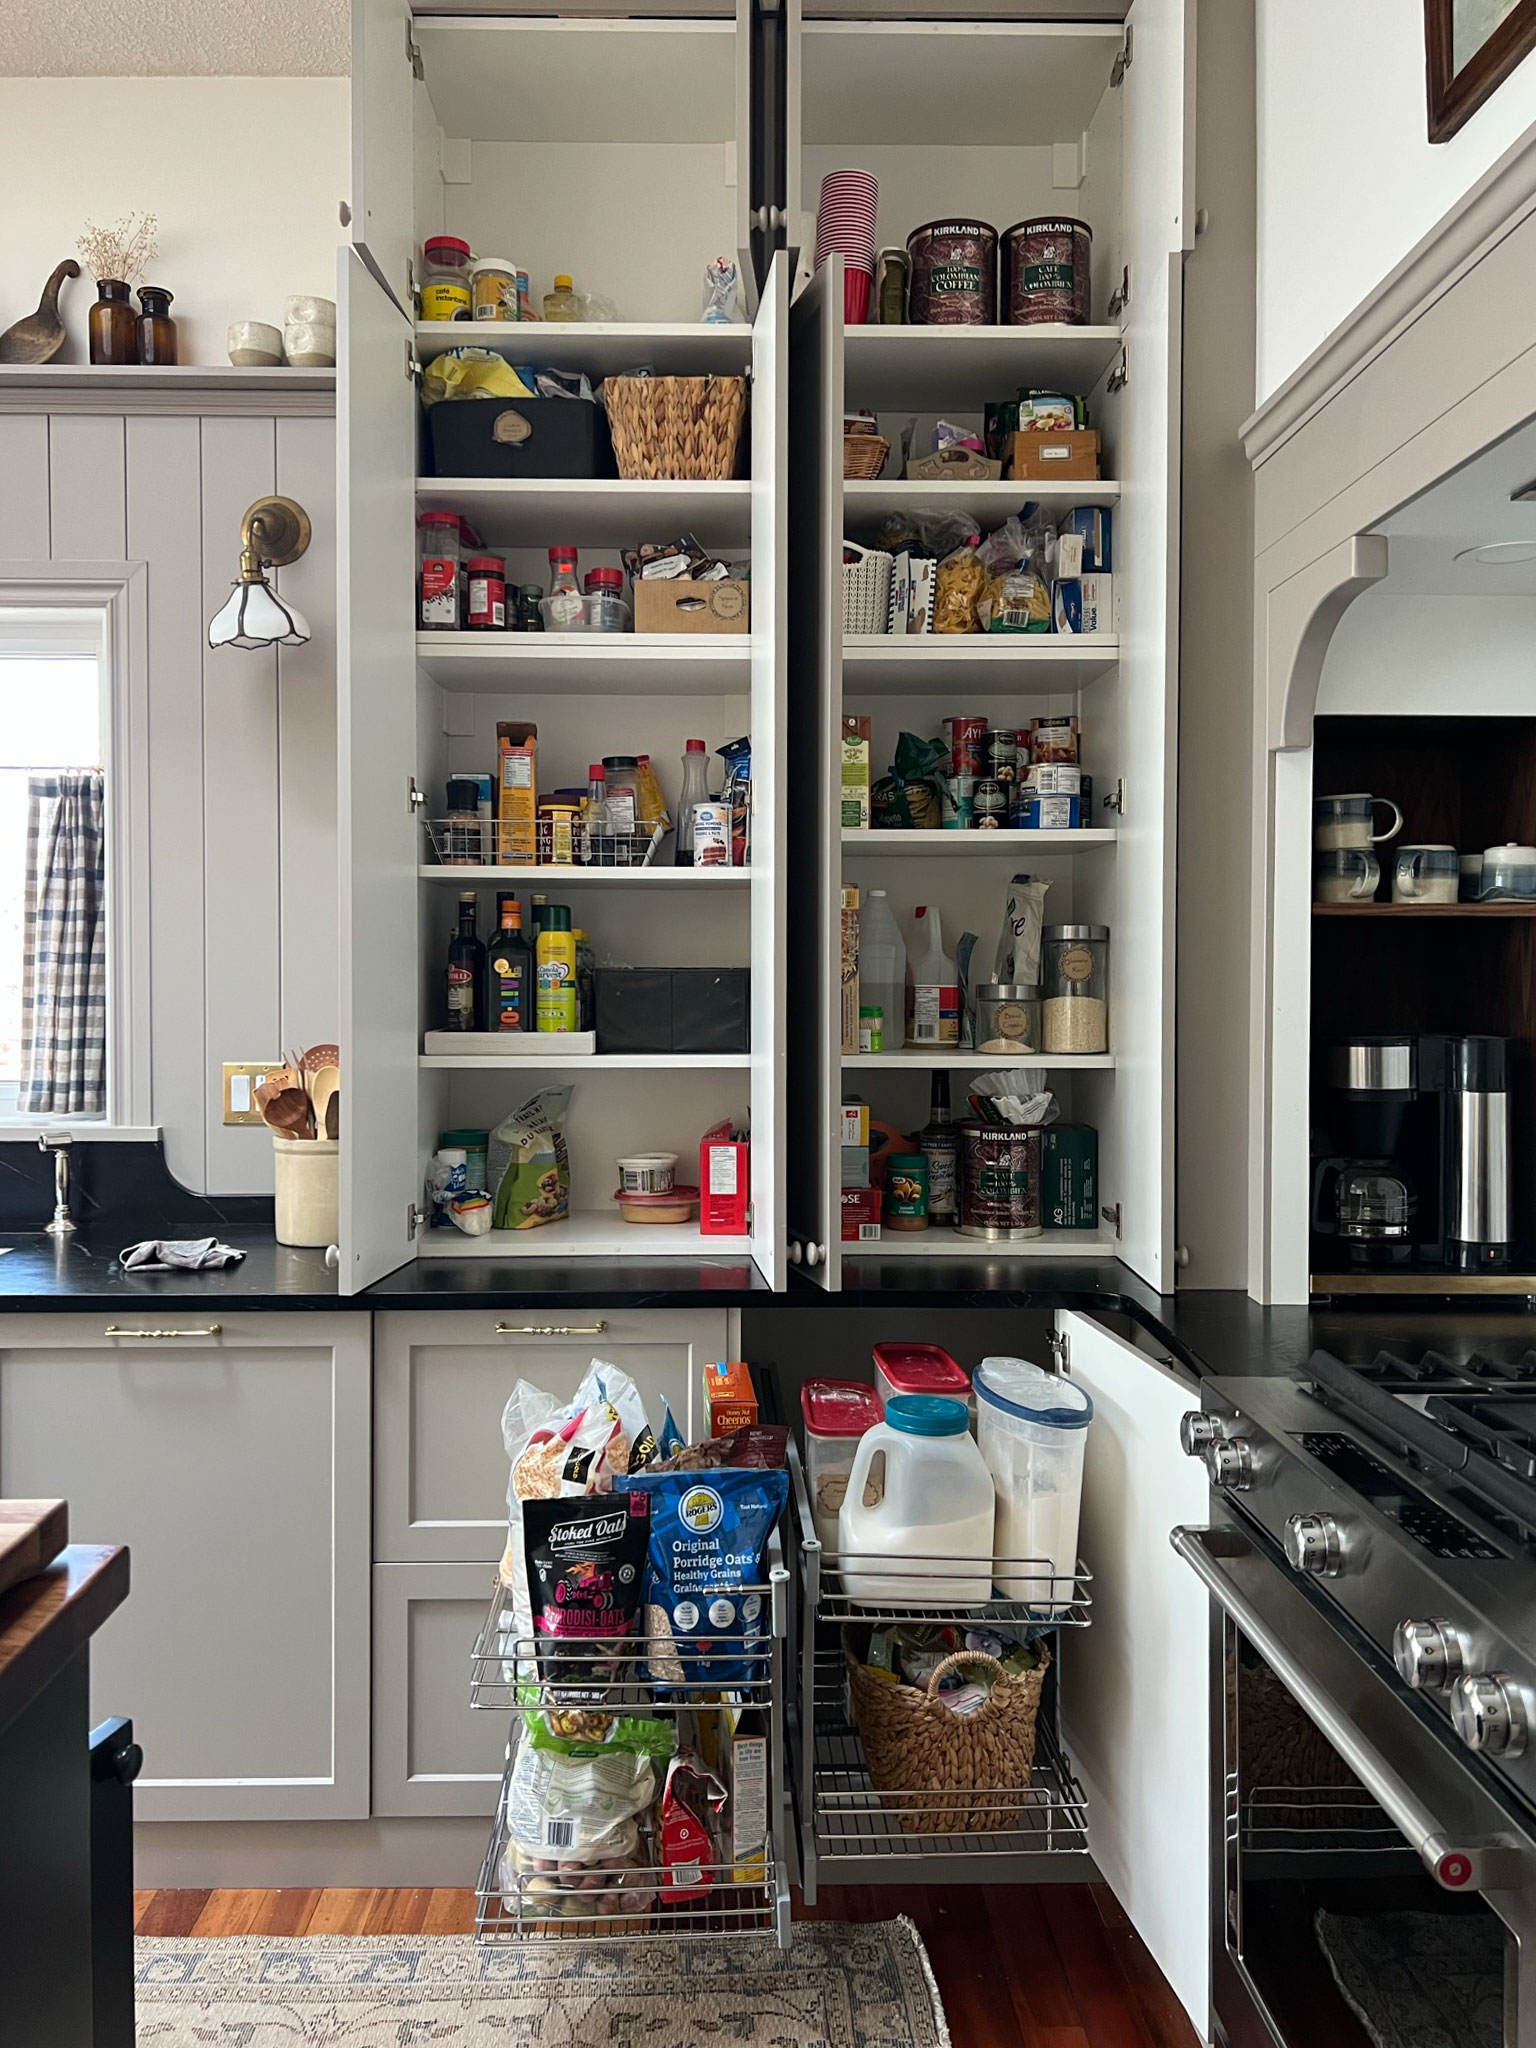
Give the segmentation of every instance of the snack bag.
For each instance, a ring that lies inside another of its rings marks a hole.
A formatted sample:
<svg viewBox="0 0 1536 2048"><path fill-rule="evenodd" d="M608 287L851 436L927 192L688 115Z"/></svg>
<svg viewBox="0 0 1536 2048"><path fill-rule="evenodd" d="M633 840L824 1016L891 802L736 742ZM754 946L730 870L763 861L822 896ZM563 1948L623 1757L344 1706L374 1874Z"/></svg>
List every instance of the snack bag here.
<svg viewBox="0 0 1536 2048"><path fill-rule="evenodd" d="M650 1502L645 1494L605 1493L581 1500L529 1499L523 1507L524 1548L540 1689L551 1710L560 1710L560 1732L565 1735L601 1734L607 1717L581 1711L607 1706L621 1677L639 1610Z"/></svg>
<svg viewBox="0 0 1536 2048"><path fill-rule="evenodd" d="M562 1220L569 1212L569 1159L562 1126L573 1091L565 1087L541 1090L498 1126L489 1138L487 1175L496 1191L494 1225L496 1229L524 1229Z"/></svg>
<svg viewBox="0 0 1536 2048"><path fill-rule="evenodd" d="M652 1495L645 1597L649 1676L659 1686L686 1683L722 1690L750 1683L764 1675L762 1661L771 1618L765 1610L768 1595L750 1589L764 1585L769 1540L788 1498L788 1479L785 1471L730 1467L701 1473L641 1473L631 1485Z"/></svg>

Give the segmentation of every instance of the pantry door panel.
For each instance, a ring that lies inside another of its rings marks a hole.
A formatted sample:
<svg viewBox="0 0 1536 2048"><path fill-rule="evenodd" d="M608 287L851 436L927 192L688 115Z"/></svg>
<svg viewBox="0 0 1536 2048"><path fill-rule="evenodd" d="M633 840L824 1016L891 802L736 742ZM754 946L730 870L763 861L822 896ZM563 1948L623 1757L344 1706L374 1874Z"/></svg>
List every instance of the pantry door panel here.
<svg viewBox="0 0 1536 2048"><path fill-rule="evenodd" d="M416 1256L407 1211L421 1196L417 1154L417 844L420 828L408 799L416 768L416 688L414 644L416 402L409 324L355 251L342 248L338 265L338 663L342 1121L340 1188L340 1291L359 1291Z"/></svg>
<svg viewBox="0 0 1536 2048"><path fill-rule="evenodd" d="M789 582L790 675L789 712L790 796L789 923L796 940L789 994L788 1105L792 1124L788 1216L800 1268L832 1291L840 1287L840 912L841 854L838 764L842 690L842 523L843 295L841 258L833 256L796 300L790 314L789 508L792 549Z"/></svg>
<svg viewBox="0 0 1536 2048"><path fill-rule="evenodd" d="M753 0L736 0L735 71L735 182L737 259L744 304L750 317L757 317L760 299L753 247L753 219L757 196L757 167L762 155L761 143L756 131L756 110L766 104L757 74L760 47L754 31Z"/></svg>
<svg viewBox="0 0 1536 2048"><path fill-rule="evenodd" d="M781 11L783 102L781 129L783 141L783 243L790 257L793 276L801 241L801 207L816 204L814 195L808 202L802 193L802 114L803 12L801 0L785 0Z"/></svg>
<svg viewBox="0 0 1536 2048"><path fill-rule="evenodd" d="M413 150L414 90L412 16L408 0L351 0L352 70L351 117L352 180L350 235L353 246L404 312L412 314L411 270L415 239Z"/></svg>
<svg viewBox="0 0 1536 2048"><path fill-rule="evenodd" d="M751 867L751 1188L753 1253L762 1275L777 1289L785 1286L785 1196L786 906L787 498L788 263L781 253L773 260L754 323L751 422L751 553L752 557L751 680L752 802Z"/></svg>
<svg viewBox="0 0 1536 2048"><path fill-rule="evenodd" d="M1095 1403L1087 1439L1078 1551L1092 1576L1091 1626L1059 1632L1063 1739L1087 1796L1090 1853L1195 2024L1200 2040L1208 2039L1209 1732L1207 1717L1209 1606L1204 1590L1170 1546L1173 1528L1207 1521L1210 1495L1203 1465L1183 1454L1178 1437L1180 1417L1199 1401L1197 1391L1161 1362L1078 1312L1057 1312L1056 1325L1067 1346L1064 1369Z"/></svg>

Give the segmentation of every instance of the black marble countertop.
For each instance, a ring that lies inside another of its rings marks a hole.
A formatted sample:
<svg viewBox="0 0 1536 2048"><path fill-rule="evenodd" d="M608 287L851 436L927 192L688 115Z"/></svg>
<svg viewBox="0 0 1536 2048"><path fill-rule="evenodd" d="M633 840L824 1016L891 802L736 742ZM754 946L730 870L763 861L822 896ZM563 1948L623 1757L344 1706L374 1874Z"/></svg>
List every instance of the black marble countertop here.
<svg viewBox="0 0 1536 2048"><path fill-rule="evenodd" d="M223 1235L248 1253L242 1262L219 1270L163 1273L123 1272L116 1259L131 1237L100 1222L67 1238L53 1239L39 1233L0 1233L0 1312L141 1311L152 1307L183 1315L205 1310L234 1311L328 1309L346 1305L337 1292L337 1275L326 1268L324 1251L281 1246L267 1233L231 1228Z"/></svg>

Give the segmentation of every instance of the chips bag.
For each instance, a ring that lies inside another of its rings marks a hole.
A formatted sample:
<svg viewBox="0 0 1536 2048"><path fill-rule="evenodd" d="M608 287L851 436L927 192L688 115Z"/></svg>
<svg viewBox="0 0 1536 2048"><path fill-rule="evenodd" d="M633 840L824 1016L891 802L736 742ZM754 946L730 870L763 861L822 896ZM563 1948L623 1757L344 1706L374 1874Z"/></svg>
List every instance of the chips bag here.
<svg viewBox="0 0 1536 2048"><path fill-rule="evenodd" d="M541 1090L498 1126L489 1138L488 1177L495 1192L494 1229L526 1229L561 1220L569 1213L570 1164L562 1126L573 1091L565 1087Z"/></svg>

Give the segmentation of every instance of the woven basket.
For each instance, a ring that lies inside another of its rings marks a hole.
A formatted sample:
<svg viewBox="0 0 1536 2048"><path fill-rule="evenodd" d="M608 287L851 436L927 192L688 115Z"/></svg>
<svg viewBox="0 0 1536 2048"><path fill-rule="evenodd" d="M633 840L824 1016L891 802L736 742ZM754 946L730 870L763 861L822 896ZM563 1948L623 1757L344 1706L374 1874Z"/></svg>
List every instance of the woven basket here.
<svg viewBox="0 0 1536 2048"><path fill-rule="evenodd" d="M733 478L746 412L746 379L711 375L699 377L610 377L604 381L603 392L619 476L623 479L709 481Z"/></svg>
<svg viewBox="0 0 1536 2048"><path fill-rule="evenodd" d="M845 553L853 553L859 559L843 563L844 611L844 632L850 634L883 634L889 631L889 604L894 557L888 553L861 547L846 539L843 544Z"/></svg>
<svg viewBox="0 0 1536 2048"><path fill-rule="evenodd" d="M1039 1703L1050 1654L1038 1644L1040 1663L1030 1672L1010 1677L990 1655L962 1652L943 1660L924 1689L875 1677L849 1649L845 1630L844 1651L852 1713L862 1741L871 1783L908 1832L923 1834L985 1832L1020 1826L1020 1803L1015 1796L1000 1807L986 1804L986 1793L1019 1794L1030 1787ZM993 1682L989 1699L967 1715L955 1715L939 1696L941 1679L959 1668L986 1670Z"/></svg>
<svg viewBox="0 0 1536 2048"><path fill-rule="evenodd" d="M854 434L843 437L843 472L845 480L875 480L882 474L890 451L891 443L880 435Z"/></svg>

